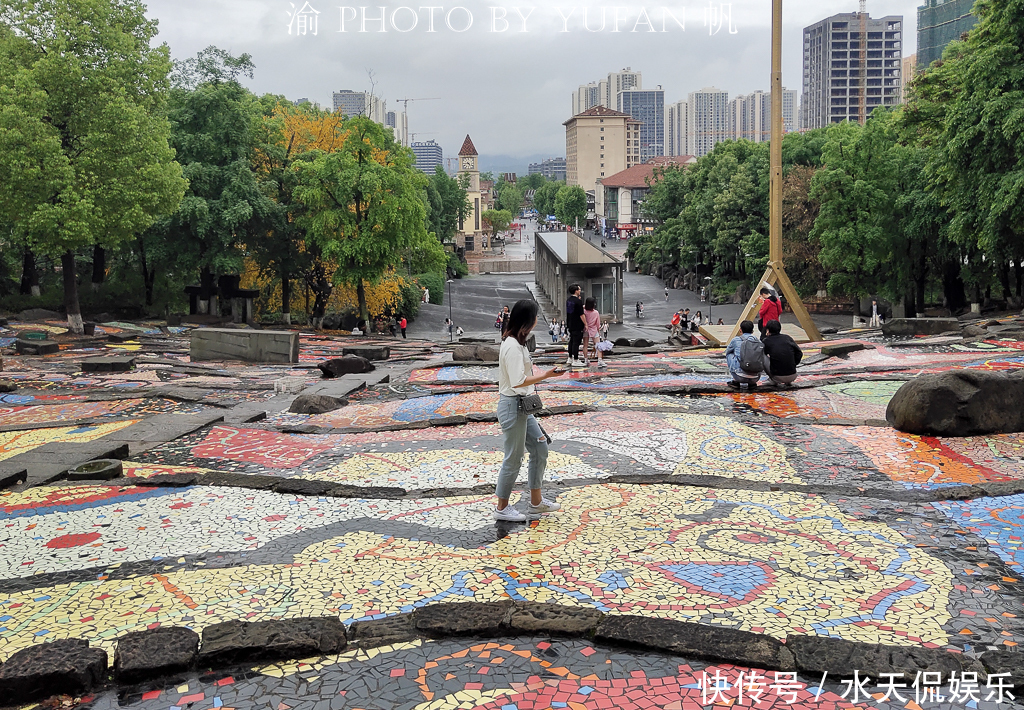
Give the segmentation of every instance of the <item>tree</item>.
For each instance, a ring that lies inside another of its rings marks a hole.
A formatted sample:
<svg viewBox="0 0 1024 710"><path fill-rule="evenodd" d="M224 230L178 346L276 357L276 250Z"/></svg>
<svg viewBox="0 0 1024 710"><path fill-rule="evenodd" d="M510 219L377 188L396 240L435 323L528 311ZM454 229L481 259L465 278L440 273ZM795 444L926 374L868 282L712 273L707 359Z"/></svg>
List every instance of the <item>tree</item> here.
<svg viewBox="0 0 1024 710"><path fill-rule="evenodd" d="M157 33L157 22L146 19L143 6L135 0L5 0L0 11L0 220L14 224L19 240L34 252L60 257L69 327L73 333L83 333L76 269L76 251L97 244L111 245L128 240L149 227L158 216L174 211L186 186L169 144L169 125L163 113L171 67L167 45L150 46Z"/></svg>
<svg viewBox="0 0 1024 710"><path fill-rule="evenodd" d="M196 76L179 69L178 76L185 76L188 84L172 89L169 115L173 125L172 142L189 185L178 209L165 223L157 225L145 241L150 251L163 248L158 242L170 239L173 263L180 268L200 271L201 300L208 300L214 292L217 275L240 273L242 269L242 246L264 238L277 211L275 203L261 188L254 170L256 133L264 117L264 107L254 95L237 82L236 73L252 76L252 65L242 57L235 59L212 47L199 53L194 66L201 74ZM224 63L230 64L230 70L217 68Z"/></svg>
<svg viewBox="0 0 1024 710"><path fill-rule="evenodd" d="M500 206L514 216L519 215L522 209L524 198L524 193L516 184L510 183L505 183L500 189L497 200Z"/></svg>
<svg viewBox="0 0 1024 710"><path fill-rule="evenodd" d="M461 182L457 179L449 176L440 165L435 167L435 173L430 176L427 186L428 222L428 229L433 232L442 244L454 244L455 236L458 231L458 225L470 215L471 206L468 199L465 181Z"/></svg>
<svg viewBox="0 0 1024 710"><path fill-rule="evenodd" d="M512 221L512 213L508 210L486 210L481 216L482 222L484 227L491 230L492 237L496 237L501 232L507 230Z"/></svg>
<svg viewBox="0 0 1024 710"><path fill-rule="evenodd" d="M564 187L558 192L554 207L555 214L559 222L567 226L573 226L578 221L585 221L587 213L587 195L583 188L579 186Z"/></svg>
<svg viewBox="0 0 1024 710"><path fill-rule="evenodd" d="M366 117L345 119L342 143L338 149L329 153L313 151L309 159L294 165L297 177L294 195L305 208L299 224L306 229L311 246L322 253L325 264L336 264L336 270L324 269L324 280L356 287L361 318L368 318L365 283L376 284L407 253L416 252L420 267L435 272L444 270L446 256L438 240L426 231L426 213L423 198L426 178L414 168L412 153L396 144L390 132ZM313 312L314 323L322 322L326 302L318 299Z"/></svg>
<svg viewBox="0 0 1024 710"><path fill-rule="evenodd" d="M536 191L534 199L534 205L538 212L542 219L554 213L554 207L558 194L566 185L562 182L552 181L544 184Z"/></svg>

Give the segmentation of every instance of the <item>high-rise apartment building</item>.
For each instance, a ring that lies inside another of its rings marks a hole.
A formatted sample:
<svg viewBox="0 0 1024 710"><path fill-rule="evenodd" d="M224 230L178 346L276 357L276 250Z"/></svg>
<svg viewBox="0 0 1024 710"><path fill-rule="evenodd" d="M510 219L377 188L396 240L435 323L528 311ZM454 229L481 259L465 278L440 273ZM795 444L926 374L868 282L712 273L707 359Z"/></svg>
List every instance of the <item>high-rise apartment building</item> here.
<svg viewBox="0 0 1024 710"><path fill-rule="evenodd" d="M971 13L975 0L926 0L925 4L918 7L917 42L917 53L918 65L922 70L927 68L936 60L940 59L943 51L950 42L957 40L977 24L977 17ZM909 80L910 76L905 76L905 80Z"/></svg>
<svg viewBox="0 0 1024 710"><path fill-rule="evenodd" d="M416 157L416 162L415 167L422 172L431 175L435 173L436 166L443 166L443 152L442 147L432 139L431 140L419 142L412 142L411 148Z"/></svg>
<svg viewBox="0 0 1024 710"><path fill-rule="evenodd" d="M888 16L881 18L862 17L859 13L843 13L832 16L804 29L803 38L803 94L801 123L802 129L813 129L847 120L863 122L873 109L879 106L895 106L901 101L903 16Z"/></svg>
<svg viewBox="0 0 1024 710"><path fill-rule="evenodd" d="M712 87L707 87L689 94L686 102L688 115L687 122L687 136L685 154L700 157L712 151L715 144L731 138L728 106L729 102L728 92Z"/></svg>
<svg viewBox="0 0 1024 710"><path fill-rule="evenodd" d="M665 155L665 111L664 92L660 86L653 90L633 89L618 92L616 109L622 113L628 114L641 123L640 132L640 161L645 162L651 158Z"/></svg>
<svg viewBox="0 0 1024 710"><path fill-rule="evenodd" d="M540 174L549 180L558 181L566 181L566 159L561 157L546 159L538 163L531 163L528 167L528 175Z"/></svg>
<svg viewBox="0 0 1024 710"><path fill-rule="evenodd" d="M917 67L917 54L915 53L903 58L902 62L901 81L901 99L900 103L906 103L908 98L907 93L908 84L913 80Z"/></svg>
<svg viewBox="0 0 1024 710"><path fill-rule="evenodd" d="M640 71L632 71L630 66L618 72L610 73L607 78L603 106L614 109L617 104L617 97L620 92L632 89L642 89L642 76Z"/></svg>
<svg viewBox="0 0 1024 710"><path fill-rule="evenodd" d="M688 110L686 101L678 101L669 105L666 110L666 156L677 156L686 154L686 145L688 130Z"/></svg>
<svg viewBox="0 0 1024 710"><path fill-rule="evenodd" d="M579 86L577 90L572 97L572 115L576 115L594 106L603 105L607 91L606 88L607 82L603 80L599 82L592 82L588 84Z"/></svg>
<svg viewBox="0 0 1024 710"><path fill-rule="evenodd" d="M617 173L640 162L640 133L642 124L630 115L600 106L596 106L574 116L563 124L566 128L566 185L579 185L586 191L595 191L596 208L601 215L603 195L599 182L601 178Z"/></svg>
<svg viewBox="0 0 1024 710"><path fill-rule="evenodd" d="M378 123L385 124L386 118L386 102L367 92L357 92L350 90L342 90L333 93L333 104L335 112L340 112L347 116L365 116Z"/></svg>
<svg viewBox="0 0 1024 710"><path fill-rule="evenodd" d="M730 136L738 140L749 140L757 143L770 141L771 133L771 93L759 90L747 95L740 95L728 103ZM796 117L797 91L783 88L783 132L788 133L796 130Z"/></svg>

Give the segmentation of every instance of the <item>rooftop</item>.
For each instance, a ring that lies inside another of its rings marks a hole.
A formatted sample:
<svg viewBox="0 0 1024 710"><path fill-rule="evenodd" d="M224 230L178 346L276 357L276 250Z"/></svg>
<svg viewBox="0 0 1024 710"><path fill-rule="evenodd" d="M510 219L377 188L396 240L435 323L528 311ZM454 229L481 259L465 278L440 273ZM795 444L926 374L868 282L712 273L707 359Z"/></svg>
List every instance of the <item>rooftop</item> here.
<svg viewBox="0 0 1024 710"><path fill-rule="evenodd" d="M648 188L653 180L655 168L673 165L682 166L693 164L697 160L694 156L683 155L681 156L662 156L651 158L647 162L635 165L627 169L603 179L602 183L605 187L632 188Z"/></svg>
<svg viewBox="0 0 1024 710"><path fill-rule="evenodd" d="M468 155L477 156L479 154L472 141L468 133L463 144L463 145L458 154L460 156L464 156Z"/></svg>

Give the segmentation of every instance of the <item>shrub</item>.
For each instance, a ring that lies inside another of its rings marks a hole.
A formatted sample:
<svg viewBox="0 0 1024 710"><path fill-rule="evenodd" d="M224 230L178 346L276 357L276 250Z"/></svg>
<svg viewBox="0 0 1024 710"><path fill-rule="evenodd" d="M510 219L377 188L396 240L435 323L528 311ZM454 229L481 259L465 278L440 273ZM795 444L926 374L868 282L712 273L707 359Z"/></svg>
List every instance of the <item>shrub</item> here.
<svg viewBox="0 0 1024 710"><path fill-rule="evenodd" d="M443 305L444 299L445 280L441 275L432 273L418 275L413 277L414 282L419 285L421 289L426 288L429 292L429 303L436 305Z"/></svg>

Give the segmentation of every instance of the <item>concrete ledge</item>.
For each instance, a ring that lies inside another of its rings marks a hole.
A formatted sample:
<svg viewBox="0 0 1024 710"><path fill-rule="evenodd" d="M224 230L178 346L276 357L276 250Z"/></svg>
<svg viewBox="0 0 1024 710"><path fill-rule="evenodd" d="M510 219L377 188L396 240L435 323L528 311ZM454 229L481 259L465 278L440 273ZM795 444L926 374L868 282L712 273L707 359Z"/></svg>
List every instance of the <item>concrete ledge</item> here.
<svg viewBox="0 0 1024 710"><path fill-rule="evenodd" d="M213 360L237 360L262 363L298 363L299 333L295 331L265 331L207 328L200 328L192 331L190 343L190 356L192 361Z"/></svg>

